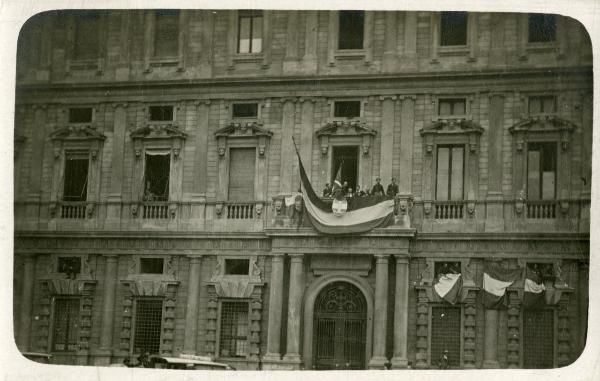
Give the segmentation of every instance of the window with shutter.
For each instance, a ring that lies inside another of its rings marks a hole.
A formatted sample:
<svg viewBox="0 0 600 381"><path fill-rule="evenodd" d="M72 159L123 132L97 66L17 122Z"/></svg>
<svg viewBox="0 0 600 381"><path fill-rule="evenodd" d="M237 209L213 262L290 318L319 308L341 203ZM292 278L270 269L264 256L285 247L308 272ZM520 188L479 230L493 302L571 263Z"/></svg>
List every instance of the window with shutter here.
<svg viewBox="0 0 600 381"><path fill-rule="evenodd" d="M258 10L244 10L239 11L238 26L238 53L260 53L262 50L262 40L263 18L262 11Z"/></svg>
<svg viewBox="0 0 600 381"><path fill-rule="evenodd" d="M551 200L556 198L556 181L557 159L557 152L556 143L552 142L537 142L527 144L528 151L527 170L527 198L533 200Z"/></svg>
<svg viewBox="0 0 600 381"><path fill-rule="evenodd" d="M86 201L87 197L88 170L89 162L89 154L86 152L68 152L66 155L66 159L64 173L63 201Z"/></svg>
<svg viewBox="0 0 600 381"><path fill-rule="evenodd" d="M441 201L452 201L463 200L464 194L464 145L443 145L438 147L437 152L436 194L436 200Z"/></svg>
<svg viewBox="0 0 600 381"><path fill-rule="evenodd" d="M228 197L229 201L254 201L255 169L256 148L252 147L253 148L230 148L229 181Z"/></svg>

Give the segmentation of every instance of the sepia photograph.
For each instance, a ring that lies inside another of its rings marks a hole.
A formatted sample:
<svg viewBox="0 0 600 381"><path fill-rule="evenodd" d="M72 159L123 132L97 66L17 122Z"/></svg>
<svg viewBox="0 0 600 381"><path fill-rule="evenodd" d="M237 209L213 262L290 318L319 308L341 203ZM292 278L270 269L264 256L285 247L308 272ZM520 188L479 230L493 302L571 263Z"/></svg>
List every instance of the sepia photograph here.
<svg viewBox="0 0 600 381"><path fill-rule="evenodd" d="M4 340L41 373L62 364L73 376L84 369L129 368L123 375L161 374L169 377L243 377L245 371L283 371L450 370L494 369L496 378L508 369L556 369L576 363L592 339L588 335L592 182L593 60L591 35L579 19L555 12L472 11L452 4L437 9L372 8L338 5L313 10L302 4L264 8L247 1L240 8L212 9L208 3L158 7L138 2L130 8L62 6L29 13L15 28L14 51L6 50L3 59L14 60L8 104L3 105L15 120L4 128L13 132L14 159L4 158L14 175L4 180L14 197L3 200L13 212L2 233L12 246L6 246L8 300L3 306L12 328ZM289 372L286 377L301 379L316 372ZM20 369L6 379L28 379ZM327 378L343 373L325 372Z"/></svg>

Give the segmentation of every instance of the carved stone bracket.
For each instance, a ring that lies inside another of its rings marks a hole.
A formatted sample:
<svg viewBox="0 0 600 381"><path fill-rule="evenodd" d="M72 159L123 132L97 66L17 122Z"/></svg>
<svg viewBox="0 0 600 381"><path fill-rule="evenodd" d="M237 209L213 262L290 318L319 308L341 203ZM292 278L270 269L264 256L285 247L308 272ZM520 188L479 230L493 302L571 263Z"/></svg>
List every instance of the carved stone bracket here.
<svg viewBox="0 0 600 381"><path fill-rule="evenodd" d="M337 137L356 137L361 138L361 149L364 156L369 155L370 149L373 144L373 140L377 133L375 130L369 129L363 119L359 118L354 119L344 120L333 119L329 120L326 125L316 131L316 135L319 141L322 155L327 155L331 141Z"/></svg>
<svg viewBox="0 0 600 381"><path fill-rule="evenodd" d="M141 158L142 152L145 142L154 141L165 141L172 151L173 157L176 161L179 158L182 146L188 135L178 128L177 124L169 123L149 123L145 126L137 129L131 132L130 136L134 144L134 151L136 159Z"/></svg>

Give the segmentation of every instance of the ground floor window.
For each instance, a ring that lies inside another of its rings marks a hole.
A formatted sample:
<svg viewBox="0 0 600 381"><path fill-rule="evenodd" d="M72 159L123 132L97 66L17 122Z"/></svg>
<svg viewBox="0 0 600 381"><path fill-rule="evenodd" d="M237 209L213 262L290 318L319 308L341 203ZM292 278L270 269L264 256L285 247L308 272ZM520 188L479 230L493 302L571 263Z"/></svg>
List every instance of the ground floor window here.
<svg viewBox="0 0 600 381"><path fill-rule="evenodd" d="M79 316L80 310L80 298L55 298L54 303L53 330L52 349L57 352L68 351L74 351L78 350Z"/></svg>
<svg viewBox="0 0 600 381"><path fill-rule="evenodd" d="M248 314L249 306L248 302L244 301L222 301L221 307L220 342L220 356L225 357L245 357L248 353L248 332L249 318Z"/></svg>
<svg viewBox="0 0 600 381"><path fill-rule="evenodd" d="M162 316L162 310L163 304L161 299L140 299L136 301L135 312L135 321L133 347L134 353L143 353L148 352L151 354L159 354L160 345Z"/></svg>
<svg viewBox="0 0 600 381"><path fill-rule="evenodd" d="M536 310L523 310L523 368L554 368L554 311L551 309L540 309Z"/></svg>
<svg viewBox="0 0 600 381"><path fill-rule="evenodd" d="M453 368L461 367L460 361L461 323L461 308L449 306L436 306L431 308L431 337L430 358L432 367L438 367L443 356L446 350L448 367Z"/></svg>

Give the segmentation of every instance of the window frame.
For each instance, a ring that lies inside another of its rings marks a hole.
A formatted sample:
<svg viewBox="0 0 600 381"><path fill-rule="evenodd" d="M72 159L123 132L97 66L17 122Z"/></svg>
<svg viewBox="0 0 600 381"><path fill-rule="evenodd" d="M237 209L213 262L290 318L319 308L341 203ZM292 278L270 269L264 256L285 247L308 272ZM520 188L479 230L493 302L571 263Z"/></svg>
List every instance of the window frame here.
<svg viewBox="0 0 600 381"><path fill-rule="evenodd" d="M157 276L161 277L166 274L167 260L164 256L160 256L150 255L148 256L144 255L137 258L136 265L136 271L137 275L144 276L151 276L149 277ZM147 259L161 259L162 261L162 271L159 273L154 273L142 272L142 261Z"/></svg>
<svg viewBox="0 0 600 381"><path fill-rule="evenodd" d="M559 15L554 14L536 13L527 13L526 16L527 25L526 30L526 40L529 45L552 45L556 43L558 39L557 37L558 33L558 19ZM552 16L554 21L554 25L553 38L548 40L535 41L531 41L531 17L536 15L547 16Z"/></svg>
<svg viewBox="0 0 600 381"><path fill-rule="evenodd" d="M70 125L85 125L94 124L96 120L96 108L92 106L84 105L74 105L67 108L67 123ZM74 122L70 120L71 114L71 110L75 110L76 109L91 109L91 117L90 121L80 122Z"/></svg>
<svg viewBox="0 0 600 381"><path fill-rule="evenodd" d="M456 143L457 144L449 143L440 143L436 144L435 151L435 189L434 200L437 202L460 202L466 200L465 196L466 180L466 154L467 156L466 148L466 144ZM462 162L462 194L460 199L456 200L452 200L451 195L452 197L451 191L452 181L451 177L452 169L452 149L459 147L463 149ZM439 148L449 148L448 173L448 196L446 200L438 200L438 187L439 155Z"/></svg>
<svg viewBox="0 0 600 381"><path fill-rule="evenodd" d="M247 101L235 101L231 102L229 106L230 110L230 118L235 121L257 121L261 120L261 116L262 112L261 112L263 105L258 101ZM246 117L242 117L234 116L234 111L235 105L244 105L246 104L255 104L257 108L256 116Z"/></svg>
<svg viewBox="0 0 600 381"><path fill-rule="evenodd" d="M178 47L176 56L155 56L155 49L156 21L156 9L145 10L144 29L144 73L148 73L152 72L154 68L163 68L168 69L174 67L178 73L185 71L186 61L186 50L188 37L189 33L188 28L188 10L184 9L179 9L178 28Z"/></svg>
<svg viewBox="0 0 600 381"><path fill-rule="evenodd" d="M559 108L559 96L555 93L546 92L544 93L534 93L526 94L524 100L525 98L526 115L533 116L538 116L557 115ZM530 110L532 98L538 98L542 99L545 98L549 98L554 97L554 110L551 112L544 112L546 111L536 113L532 113Z"/></svg>
<svg viewBox="0 0 600 381"><path fill-rule="evenodd" d="M364 102L363 102L359 99L339 99L337 100L333 100L332 103L331 117L337 119L351 119L362 118L364 113ZM359 114L356 116L337 116L335 115L336 109L336 105L345 102L357 102L359 105Z"/></svg>
<svg viewBox="0 0 600 381"><path fill-rule="evenodd" d="M344 51L357 51L365 49L365 41L366 11L362 10L338 10L337 41L336 50L341 52ZM361 45L360 47L344 48L340 47L342 40L342 24L341 26L342 14L352 12L357 13L362 12L362 31Z"/></svg>
<svg viewBox="0 0 600 381"><path fill-rule="evenodd" d="M237 14L236 45L236 54L241 55L260 55L264 50L264 14L262 10L253 10L238 10ZM249 41L249 48L247 52L240 51L241 45L241 35L242 31L241 24L243 18L250 18ZM261 47L260 51L252 52L253 35L254 29L253 27L255 18L261 18L261 38L260 36L261 43Z"/></svg>
<svg viewBox="0 0 600 381"><path fill-rule="evenodd" d="M226 184L225 201L233 203L252 203L259 200L258 191L259 193L258 184L260 177L259 147L256 145L242 143L240 144L235 144L238 142L230 142L227 146L227 179L222 181ZM253 200L230 200L230 192L231 188L230 184L231 174L231 149L254 149L255 156L254 167L254 175Z"/></svg>
<svg viewBox="0 0 600 381"><path fill-rule="evenodd" d="M362 10L364 14L363 49L339 49L339 10L329 10L328 31L327 54L328 67L331 67L351 61L362 60L366 66L372 65L373 57L373 47L374 11L370 10Z"/></svg>
<svg viewBox="0 0 600 381"><path fill-rule="evenodd" d="M138 310L138 303L140 300L147 301L145 300L160 301L161 303L161 313L159 333L159 354L162 347L163 332L165 315L165 301L163 297L151 296L134 296L132 305L131 322L131 327L130 346L128 352L130 357L137 355L135 343L136 339L136 330Z"/></svg>
<svg viewBox="0 0 600 381"><path fill-rule="evenodd" d="M558 329L558 310L557 306L548 306L543 308L546 310L551 310L554 316L553 319L553 367L549 369L558 368L558 338L559 334ZM523 332L524 322L525 309L520 307L519 314L519 330L521 334L519 336L519 364L522 369L524 365L524 337L522 333Z"/></svg>
<svg viewBox="0 0 600 381"><path fill-rule="evenodd" d="M52 295L52 308L50 334L50 338L49 342L50 352L55 353L73 353L79 351L79 347L81 328L81 307L82 299L80 296L72 295ZM69 343L66 343L67 349L62 351L60 350L55 350L56 339L56 335L55 331L56 327L56 304L57 300L77 300L79 305L77 316L77 322L78 326L75 334L76 338L76 342L75 344L78 348L74 350L68 350Z"/></svg>
<svg viewBox="0 0 600 381"><path fill-rule="evenodd" d="M148 156L169 156L169 174L167 183L168 185L167 200L153 200L147 202L160 202L167 203L172 201L173 173L173 160L174 162L173 154L171 150L165 150L158 148L150 148L148 149L144 149L143 155L144 155L142 170L142 187L141 192L142 196L142 200L145 201L144 199L146 186L146 177L147 165ZM156 152L163 152L165 153L160 154ZM154 154L148 152L155 152Z"/></svg>
<svg viewBox="0 0 600 381"><path fill-rule="evenodd" d="M226 257L225 256L224 261L223 275L227 277L235 277L240 276L245 277L249 277L251 272L251 267L252 265L249 257ZM232 260L235 261L247 261L247 266L246 273L242 274L233 274L227 273L227 262Z"/></svg>
<svg viewBox="0 0 600 381"><path fill-rule="evenodd" d="M96 74L102 74L104 69L107 39L107 23L108 18L105 11L101 10L91 9L89 10L67 11L58 17L64 17L64 21L66 25L65 64L65 72L68 77L76 71L92 71ZM97 45L97 52L96 57L90 58L75 58L77 25L77 14L83 12L96 12L98 16Z"/></svg>
<svg viewBox="0 0 600 381"><path fill-rule="evenodd" d="M92 170L92 161L90 157L90 152L85 150L69 149L65 149L61 172L62 183L59 192L59 198L61 203L78 202L84 203L88 201L91 190L89 185L90 183L90 174ZM67 176L67 164L69 155L76 155L87 156L87 171L85 183L85 192L84 199L80 200L65 200L65 191Z"/></svg>
<svg viewBox="0 0 600 381"><path fill-rule="evenodd" d="M251 318L250 320L251 310L250 305L253 299L247 298L219 298L218 305L218 312L217 329L216 333L217 337L216 346L216 355L217 359L226 359L231 360L242 359L246 359L251 355L250 350L251 346L250 339ZM246 304L247 308L247 324L246 347L247 351L245 356L222 356L221 353L222 339L221 335L223 322L223 302L228 303L233 303Z"/></svg>
<svg viewBox="0 0 600 381"><path fill-rule="evenodd" d="M178 57L180 49L179 45L181 42L179 37L181 25L180 19L181 17L181 11L177 9L154 9L153 12L154 21L153 25L154 25L152 32L152 59L157 61L162 60L176 59ZM168 13L176 13L176 15L172 16L177 18L176 24L177 26L177 34L175 54L158 54L161 52L157 52L158 22L159 17L161 17L160 13L165 11Z"/></svg>
<svg viewBox="0 0 600 381"><path fill-rule="evenodd" d="M525 158L526 156L525 165L525 193L528 200L535 201L555 201L559 199L558 192L558 182L559 160L559 147L558 142L547 140L527 140L525 147ZM531 144L553 144L555 149L554 168L554 198L548 199L543 198L543 177L542 175L543 171L541 167L543 158L540 155L539 184L539 198L530 198L529 189L529 151L535 151L530 149Z"/></svg>
<svg viewBox="0 0 600 381"><path fill-rule="evenodd" d="M428 343L427 350L427 363L430 368L435 365L436 359L432 359L432 343L433 321L433 309L436 308L443 307L454 308L459 310L460 318L460 323L459 321L460 329L459 338L460 346L459 351L460 355L460 359L459 366L451 368L449 369L462 369L464 366L464 304L457 304L453 306L447 303L434 303L430 302L428 305L428 332L427 339Z"/></svg>
<svg viewBox="0 0 600 381"><path fill-rule="evenodd" d="M445 120L457 120L461 119L468 120L473 120L472 112L473 94L467 94L435 95L433 101L434 110L432 120L432 121ZM442 102L449 101L457 101L460 100L464 100L465 106L465 110L464 115L454 115L440 114L440 107Z"/></svg>
<svg viewBox="0 0 600 381"><path fill-rule="evenodd" d="M467 48L469 44L469 29L470 23L469 12L463 11L441 11L439 17L439 43L440 49L448 49ZM444 33L443 26L443 20L444 14L449 14L452 13L460 13L465 15L465 44L452 44L444 45L442 41Z"/></svg>

